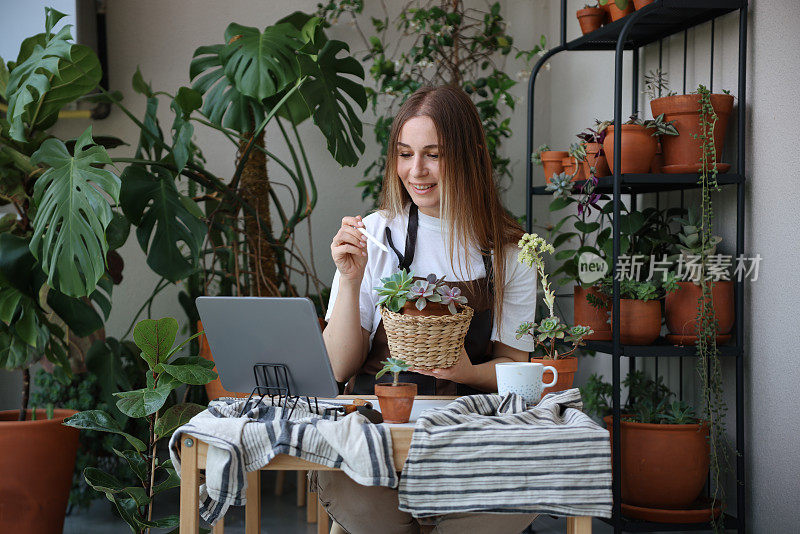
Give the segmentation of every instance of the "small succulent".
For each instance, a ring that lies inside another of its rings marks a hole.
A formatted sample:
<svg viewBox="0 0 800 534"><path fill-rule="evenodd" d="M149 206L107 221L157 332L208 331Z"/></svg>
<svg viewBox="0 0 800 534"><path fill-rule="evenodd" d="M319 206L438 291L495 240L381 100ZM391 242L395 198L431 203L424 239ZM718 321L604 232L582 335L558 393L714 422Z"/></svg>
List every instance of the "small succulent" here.
<svg viewBox="0 0 800 534"><path fill-rule="evenodd" d="M549 151L552 149L546 144L543 144L538 147L535 152L532 153L531 158L531 162L534 164L541 165L542 163L541 156L542 152Z"/></svg>
<svg viewBox="0 0 800 534"><path fill-rule="evenodd" d="M568 155L573 158L575 158L578 162L582 162L586 159L586 155L585 144L581 143L572 143L568 150Z"/></svg>
<svg viewBox="0 0 800 534"><path fill-rule="evenodd" d="M684 401L673 401L669 406L668 412L659 415L660 421L667 424L696 424L698 420L694 408Z"/></svg>
<svg viewBox="0 0 800 534"><path fill-rule="evenodd" d="M409 292L413 281L413 276L404 269L388 277L381 279L382 285L374 288L380 297L377 305L381 305L394 312L398 313L408 299Z"/></svg>
<svg viewBox="0 0 800 534"><path fill-rule="evenodd" d="M561 172L553 175L550 180L545 189L550 192L552 192L554 197L568 198L572 193L573 185L572 178L574 176L565 172Z"/></svg>
<svg viewBox="0 0 800 534"><path fill-rule="evenodd" d="M456 314L457 312L456 304L465 305L467 304L467 298L461 294L460 288L456 287L451 287L445 284L441 284L436 290L441 299L441 304L447 307L451 314Z"/></svg>
<svg viewBox="0 0 800 534"><path fill-rule="evenodd" d="M415 301L415 305L418 310L423 310L426 306L428 302L442 302L442 296L436 292L437 288L440 282L434 274L430 274L425 280L418 280L414 282L409 291L407 298L410 301Z"/></svg>
<svg viewBox="0 0 800 534"><path fill-rule="evenodd" d="M390 358L382 362L383 366L376 374L376 379L379 378L388 372L391 372L393 376L393 380L392 385L397 387L399 378L399 373L406 371L411 368L411 365L406 363L404 360L397 358Z"/></svg>
<svg viewBox="0 0 800 534"><path fill-rule="evenodd" d="M552 316L542 320L537 328L539 341L544 341L548 339L564 339L568 326L562 322L560 318Z"/></svg>
<svg viewBox="0 0 800 534"><path fill-rule="evenodd" d="M678 245L679 251L685 255L695 255L699 256L704 255L713 255L716 250L716 246L720 243L722 238L718 236L713 236L703 251L701 240L700 226L703 222L698 219L696 210L690 208L687 215L687 219L677 218L674 220L681 224L682 231L677 235L682 245Z"/></svg>
<svg viewBox="0 0 800 534"><path fill-rule="evenodd" d="M565 339L565 341L578 344L583 344L583 338L594 333L593 329L587 326L577 325L572 327L567 330L567 336Z"/></svg>

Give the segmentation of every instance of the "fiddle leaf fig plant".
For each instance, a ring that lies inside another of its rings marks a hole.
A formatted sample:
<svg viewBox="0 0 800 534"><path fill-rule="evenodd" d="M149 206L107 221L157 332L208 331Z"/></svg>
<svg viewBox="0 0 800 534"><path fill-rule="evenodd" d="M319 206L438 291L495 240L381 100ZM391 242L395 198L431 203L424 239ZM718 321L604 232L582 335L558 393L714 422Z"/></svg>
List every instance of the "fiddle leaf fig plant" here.
<svg viewBox="0 0 800 534"><path fill-rule="evenodd" d="M155 455L158 441L171 435L174 430L202 411L204 407L196 404L182 403L163 409L170 394L177 387L188 384L203 385L216 378L212 362L196 356L176 356L181 349L201 332L175 346L178 324L174 318L152 319L140 321L134 329L134 340L147 367L145 388L116 393L116 406L130 418L143 419L147 422L147 435L138 437L123 431L113 416L102 410L82 411L66 419L63 424L76 428L123 435L132 448L121 451L114 449L114 453L124 460L138 480L139 485L125 486L116 475L94 467L84 469L84 477L89 485L113 502L121 516L135 533L142 534L152 528L175 528L179 522L179 516L173 515L153 520L153 506L155 497L164 490L179 486L180 480L170 460L161 460Z"/></svg>

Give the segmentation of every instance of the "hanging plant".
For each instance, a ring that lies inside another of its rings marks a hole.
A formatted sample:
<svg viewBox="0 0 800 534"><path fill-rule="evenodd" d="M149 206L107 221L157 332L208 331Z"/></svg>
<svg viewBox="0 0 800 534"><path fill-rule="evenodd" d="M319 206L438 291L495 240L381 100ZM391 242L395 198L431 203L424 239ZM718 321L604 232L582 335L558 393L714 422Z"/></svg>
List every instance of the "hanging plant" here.
<svg viewBox="0 0 800 534"><path fill-rule="evenodd" d="M710 427L710 466L713 482L710 489L713 507L724 499L724 488L721 483L721 475L728 466L727 450L724 446L726 433L724 420L727 408L723 395L722 380L722 372L716 340L716 319L714 311L712 293L713 284L708 275L709 255L706 251L712 246L715 238L712 231L713 215L711 193L719 189L717 181L717 157L713 134L718 117L711 103L711 93L704 85L699 85L697 92L700 96L700 132L697 137L701 143L701 153L699 181L701 188L701 216L700 227L701 249L701 275L700 279L701 293L698 302L699 313L697 320L697 366L702 388L702 400ZM716 532L722 531L724 527L722 522L714 519L712 514L712 523Z"/></svg>

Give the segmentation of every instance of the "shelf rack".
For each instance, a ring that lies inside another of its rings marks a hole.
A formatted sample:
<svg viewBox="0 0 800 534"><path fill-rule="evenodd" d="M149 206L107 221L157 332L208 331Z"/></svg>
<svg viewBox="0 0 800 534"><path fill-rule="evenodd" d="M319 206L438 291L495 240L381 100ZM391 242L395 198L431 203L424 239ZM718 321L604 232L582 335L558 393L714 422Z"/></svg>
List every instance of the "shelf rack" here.
<svg viewBox="0 0 800 534"><path fill-rule="evenodd" d="M567 1L561 0L560 12L561 26L560 44L546 52L532 69L528 90L526 181L526 231L532 231L533 196L551 194L542 186L534 187L531 154L535 145L533 139L535 81L540 70L552 56L564 51L605 50L615 52L614 93L614 145L621 147L623 52L632 51L632 112L638 112L639 50L648 44L659 43L659 67L661 62L661 43L664 38L684 32L684 62L683 93L686 93L687 32L691 28L711 22L711 61L709 87L713 89L714 24L717 17L737 12L739 17L738 119L736 171L718 175L718 184L736 188L737 208L736 257L744 253L745 188L746 170L745 147L747 0L657 0L623 18L576 39L567 41ZM734 285L735 315L733 344L719 346L720 357L735 359L736 391L736 516L724 514L724 529L746 532L744 424L744 316L743 312L744 282L739 279ZM658 372L658 359L662 357L679 358L682 370L683 358L696 356L694 347L669 346L663 338L649 346L621 345L619 329L619 305L613 307L612 342L587 342L587 349L611 355L613 395L613 473L619 473L621 468L620 444L620 360L624 355L635 369L635 358L653 358ZM616 274L616 267L620 252L620 207L622 194L631 194L631 205L635 208L637 194L692 189L697 188L697 174L619 174L621 151L614 153L614 176L600 179L597 192L613 194L613 257L612 274ZM672 524L633 520L621 515L621 479L615 475L612 486L614 501L612 518L606 521L614 526L614 532L654 532L684 530L711 530L711 523ZM619 281L615 280L613 286L613 302L619 304ZM681 397L683 388L681 371Z"/></svg>

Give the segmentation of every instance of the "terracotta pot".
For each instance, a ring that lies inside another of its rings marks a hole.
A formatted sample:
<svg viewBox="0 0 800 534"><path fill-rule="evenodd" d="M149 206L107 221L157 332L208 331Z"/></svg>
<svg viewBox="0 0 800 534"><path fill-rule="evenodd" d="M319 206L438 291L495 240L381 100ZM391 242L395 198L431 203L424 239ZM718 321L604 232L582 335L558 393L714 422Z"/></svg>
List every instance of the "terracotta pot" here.
<svg viewBox="0 0 800 534"><path fill-rule="evenodd" d="M574 375L577 370L577 357L573 356L555 360L538 358L531 358L530 361L534 363L539 363L545 366L554 366L558 374L558 379L555 385L544 388L542 395L554 392L563 391L572 387L574 379ZM550 383L553 379L553 371L546 370L543 374L542 383Z"/></svg>
<svg viewBox="0 0 800 534"><path fill-rule="evenodd" d="M0 523L2 532L21 534L53 534L62 532L69 494L72 483L80 430L62 425L65 418L75 414L75 410L55 409L53 419L47 420L46 410L36 410L36 421L30 421L32 411L28 411L24 422L17 422L19 410L0 412L0 486Z"/></svg>
<svg viewBox="0 0 800 534"><path fill-rule="evenodd" d="M553 175L563 172L563 158L568 157L568 152L564 151L545 151L541 153L541 158L546 182L549 183Z"/></svg>
<svg viewBox="0 0 800 534"><path fill-rule="evenodd" d="M633 3L629 1L627 8L623 10L619 9L616 5L615 0L608 0L608 3L602 8L607 11L612 22L624 17L634 11L634 7Z"/></svg>
<svg viewBox="0 0 800 534"><path fill-rule="evenodd" d="M697 340L697 329L696 322L698 314L698 302L701 292L700 286L690 282L678 282L679 290L666 294L665 305L666 324L670 333L681 337L675 340L682 345L694 345ZM734 323L734 285L732 281L719 281L714 283L712 290L713 307L717 324L717 335L724 335L730 333Z"/></svg>
<svg viewBox="0 0 800 534"><path fill-rule="evenodd" d="M695 94L669 96L651 100L650 105L653 116L664 114L664 121L672 121L678 132L679 136L662 136L661 141L663 149L665 172L699 172L700 168L701 148L701 139L695 138L700 132L700 95ZM732 95L718 94L711 94L711 103L718 117L713 134L717 158L719 163L724 145L724 139L729 117L733 108L734 99ZM688 170L682 167L690 166Z"/></svg>
<svg viewBox="0 0 800 534"><path fill-rule="evenodd" d="M230 392L223 387L219 378L217 378L205 385L205 389L210 402L221 397L228 397L247 398L250 393L244 393ZM205 335L200 335L198 338L200 350L199 351L199 356L209 361L214 361L207 339ZM203 330L202 322L197 320L197 330L198 332ZM214 372L217 372L216 367L213 367Z"/></svg>
<svg viewBox="0 0 800 534"><path fill-rule="evenodd" d="M385 423L405 423L409 421L411 411L417 391L417 385L412 383L400 383L396 386L390 384L375 384L375 391L383 418Z"/></svg>
<svg viewBox="0 0 800 534"><path fill-rule="evenodd" d="M587 178L590 176L590 167L595 167L595 176L600 177L605 177L611 174L605 154L599 156L597 155L602 147L602 144L598 143L586 143L586 160L582 163L584 167L584 171Z"/></svg>
<svg viewBox="0 0 800 534"><path fill-rule="evenodd" d="M591 33L601 27L605 19L606 14L602 8L596 7L588 7L577 11L577 17L583 34Z"/></svg>
<svg viewBox="0 0 800 534"><path fill-rule="evenodd" d="M610 306L610 298L600 293L593 286L586 289L581 286L577 285L574 288L574 316L573 325L589 326L595 332L583 339L589 340L611 340L611 326L608 321ZM605 311L597 309L590 304L587 299L587 294L591 294L601 299L608 304L608 310Z"/></svg>
<svg viewBox="0 0 800 534"><path fill-rule="evenodd" d="M634 6L636 10L640 9L645 6L650 4L655 0L633 0Z"/></svg>
<svg viewBox="0 0 800 534"><path fill-rule="evenodd" d="M620 441L622 502L639 507L677 509L689 507L702 492L709 470L708 427L707 423L682 425L660 424L650 424L621 421L621 437ZM613 429L611 416L606 416L604 420L610 433Z"/></svg>
<svg viewBox="0 0 800 534"><path fill-rule="evenodd" d="M636 299L620 299L620 342L625 345L650 345L659 337L661 329L661 305L659 300L644 301Z"/></svg>
<svg viewBox="0 0 800 534"><path fill-rule="evenodd" d="M440 303L428 302L423 310L416 309L416 302L407 301L404 305L400 312L405 315L414 316L443 316L450 315L448 308Z"/></svg>
<svg viewBox="0 0 800 534"><path fill-rule="evenodd" d="M572 157L566 157L562 159L562 163L564 170L567 174L571 175L576 172L576 167L579 165L576 159ZM588 177L582 164L571 181L586 180Z"/></svg>
<svg viewBox="0 0 800 534"><path fill-rule="evenodd" d="M660 142L657 142L657 148L656 153L651 163L650 172L654 174L661 174L663 171L664 161L662 148Z"/></svg>
<svg viewBox="0 0 800 534"><path fill-rule="evenodd" d="M657 148L657 138L652 136L653 130L640 125L624 124L622 128L622 135L621 174L629 174L648 173ZM609 126L603 145L611 173L614 173L614 126Z"/></svg>

